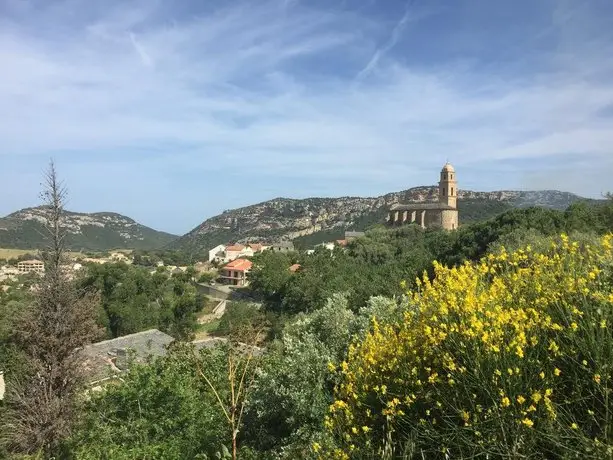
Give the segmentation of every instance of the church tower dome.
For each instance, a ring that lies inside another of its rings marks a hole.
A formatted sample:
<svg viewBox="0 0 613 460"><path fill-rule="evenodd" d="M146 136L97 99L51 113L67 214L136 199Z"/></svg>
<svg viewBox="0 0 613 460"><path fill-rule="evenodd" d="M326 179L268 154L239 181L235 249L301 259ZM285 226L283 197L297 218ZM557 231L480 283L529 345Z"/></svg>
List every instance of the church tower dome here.
<svg viewBox="0 0 613 460"><path fill-rule="evenodd" d="M453 208L457 208L457 183L455 170L451 164L447 162L443 167L440 174L439 189L439 202Z"/></svg>

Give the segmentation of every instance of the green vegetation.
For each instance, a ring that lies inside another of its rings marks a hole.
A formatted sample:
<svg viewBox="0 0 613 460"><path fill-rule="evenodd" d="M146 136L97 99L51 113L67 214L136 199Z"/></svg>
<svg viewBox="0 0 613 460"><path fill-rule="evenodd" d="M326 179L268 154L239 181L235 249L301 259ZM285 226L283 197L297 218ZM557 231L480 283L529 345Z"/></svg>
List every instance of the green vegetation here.
<svg viewBox="0 0 613 460"><path fill-rule="evenodd" d="M359 308L373 295L399 296L404 292L400 285L401 281L406 281L409 287L414 287L415 279L425 270L432 274L432 261L437 260L446 265L457 265L467 260L477 261L499 242L515 240L515 245L519 244L530 234L536 238L563 233L589 232L601 234L613 226L610 214L611 204L591 204L579 202L572 205L565 211L539 208L513 209L486 221L464 226L454 232L444 232L436 230L423 230L415 225L391 228L376 228L368 232L365 237L352 241L346 251L338 248L332 252L320 247L311 255L295 253L291 254L264 253L254 256L254 267L250 275L252 289L260 295L270 309L282 312L312 311L323 306L328 298L335 292L348 292L351 304ZM301 264L301 270L293 275L286 268L296 262Z"/></svg>
<svg viewBox="0 0 613 460"><path fill-rule="evenodd" d="M152 274L146 269L122 263L110 264L88 264L86 274L78 280L78 287L84 291L94 291L100 293L102 309L99 321L106 326L109 336L116 337L152 328L157 328L179 339L189 338L196 327L196 313L201 310L205 302L190 282L191 274L187 273L177 276L170 276L164 271L157 271Z"/></svg>
<svg viewBox="0 0 613 460"><path fill-rule="evenodd" d="M127 217L111 213L99 213L87 214L66 212L64 217L65 221L73 226L78 226L79 232L66 232L66 246L68 250L79 251L104 251L116 249L154 249L163 247L175 240L177 236L155 230L137 223ZM0 219L0 227L6 229L0 233L0 247L30 250L31 249L42 249L46 245L44 226L41 220L25 217L31 214L39 217L43 215L41 208L31 208L22 210Z"/></svg>
<svg viewBox="0 0 613 460"><path fill-rule="evenodd" d="M488 220L466 224L454 232L424 230L416 226L391 228L375 227L343 249L317 249L314 253L266 251L254 257L249 286L262 304L230 301L221 320L197 326L196 314L205 305L192 287L193 272L177 276L125 264L90 265L77 286L101 295L100 317L111 337L155 326L181 339L190 339L195 330L228 337L224 345L195 351L193 344L175 343L166 356L134 367L121 384L109 386L81 404L81 422L62 447L69 459L133 458L350 459L495 458L609 458L613 448L611 388L613 379L613 236L602 236L613 230L613 201L603 203L577 202L563 211L539 208L511 209ZM9 290L0 297L1 312L14 312L24 300L22 290ZM19 349L11 349L10 322L0 321L5 356L17 356ZM302 266L296 273L288 270L295 262Z"/></svg>
<svg viewBox="0 0 613 460"><path fill-rule="evenodd" d="M228 361L222 349L204 350L198 354L188 347L179 346L166 358L159 359L146 366L135 366L122 384L110 387L103 393L86 402L83 409L84 416L72 439L70 447L75 458L84 460L105 459L130 460L135 458L167 460L205 458L201 454L208 454L212 459L215 452L221 451L223 440L230 438L222 412L216 408L216 396L210 391L206 382L198 374L198 367L215 370L210 377L219 388L224 388L224 371ZM227 397L227 392L221 390L220 397Z"/></svg>
<svg viewBox="0 0 613 460"><path fill-rule="evenodd" d="M577 242L563 234L560 238L552 238L539 252L528 246L511 253L502 249L476 263L467 263L455 269L436 265L434 281L424 277L419 291L412 294L405 315L398 321L373 320L373 328L349 352L338 373L340 380L326 422L331 437L314 448L326 458L429 458L443 455L449 458L475 458L487 454L492 458L575 458L580 454L588 458L610 458L613 438L610 428L613 418L613 403L611 399L613 344L613 235Z"/></svg>
<svg viewBox="0 0 613 460"><path fill-rule="evenodd" d="M201 252L193 252L177 250L161 249L157 250L136 250L132 252L133 260L134 264L143 266L152 267L156 266L158 262L162 262L167 265L185 266L194 264L195 262L203 260L208 260L208 254Z"/></svg>

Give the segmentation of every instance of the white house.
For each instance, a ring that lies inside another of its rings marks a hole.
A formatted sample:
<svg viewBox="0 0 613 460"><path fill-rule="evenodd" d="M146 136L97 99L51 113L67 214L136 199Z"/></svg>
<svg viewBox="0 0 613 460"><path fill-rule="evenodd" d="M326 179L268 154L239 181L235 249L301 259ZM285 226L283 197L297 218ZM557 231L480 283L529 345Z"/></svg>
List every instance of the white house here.
<svg viewBox="0 0 613 460"><path fill-rule="evenodd" d="M208 251L208 261L211 262L217 259L219 253L224 253L226 249L226 245L221 244ZM223 257L225 260L225 255Z"/></svg>

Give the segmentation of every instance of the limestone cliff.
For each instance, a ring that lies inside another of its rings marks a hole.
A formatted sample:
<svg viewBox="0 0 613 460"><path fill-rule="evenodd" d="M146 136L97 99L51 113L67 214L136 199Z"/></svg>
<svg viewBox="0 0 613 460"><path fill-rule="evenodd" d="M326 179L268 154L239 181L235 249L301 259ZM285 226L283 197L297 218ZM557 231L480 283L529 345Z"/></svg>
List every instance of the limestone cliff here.
<svg viewBox="0 0 613 460"><path fill-rule="evenodd" d="M210 218L172 244L171 247L189 250L207 250L218 244L230 242L271 241L282 239L293 239L313 234L321 234L322 241L342 234L345 229L362 230L373 224L382 223L387 209L393 204L400 202L414 202L436 200L438 191L436 187L417 187L407 190L370 198L365 197L315 198L300 199L278 198L238 209L225 211L220 215ZM561 209L582 198L570 193L555 191L511 191L477 192L462 189L459 193L460 223L465 223L487 217L513 207L539 206Z"/></svg>

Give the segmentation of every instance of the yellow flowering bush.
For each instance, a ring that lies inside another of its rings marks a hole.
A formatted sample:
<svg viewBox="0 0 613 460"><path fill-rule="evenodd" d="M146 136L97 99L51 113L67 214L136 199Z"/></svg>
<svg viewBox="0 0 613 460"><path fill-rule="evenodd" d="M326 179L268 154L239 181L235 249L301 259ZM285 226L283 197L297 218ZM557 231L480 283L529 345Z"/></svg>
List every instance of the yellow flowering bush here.
<svg viewBox="0 0 613 460"><path fill-rule="evenodd" d="M563 235L551 242L549 249L536 252L529 246L511 253L502 248L479 262L448 268L435 263L433 282L426 275L419 282L417 292L411 293L412 306L399 324L380 324L374 317L371 332L360 342L350 347L346 361L340 366L341 382L325 423L329 430L345 448L334 453L339 458L359 458L363 456L419 458L463 458L488 453L490 458L532 456L536 451L542 459L581 453L598 456L611 452L613 415L611 368L613 364L613 297L611 269L613 262L613 238L610 234L592 244L578 243Z"/></svg>

